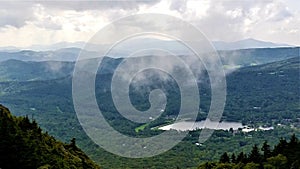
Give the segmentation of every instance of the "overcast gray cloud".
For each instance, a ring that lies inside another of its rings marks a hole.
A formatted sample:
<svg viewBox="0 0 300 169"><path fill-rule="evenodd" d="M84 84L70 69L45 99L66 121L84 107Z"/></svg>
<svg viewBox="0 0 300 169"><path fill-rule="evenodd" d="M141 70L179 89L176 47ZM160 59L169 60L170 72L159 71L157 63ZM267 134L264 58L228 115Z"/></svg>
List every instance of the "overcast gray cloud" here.
<svg viewBox="0 0 300 169"><path fill-rule="evenodd" d="M36 10L40 8L46 8L55 11L72 10L76 11L99 10L105 11L114 10L138 10L140 5L151 5L155 4L159 2L159 0L146 0L140 1L142 0L120 1L110 1L106 0L98 1L71 1L66 1L0 1L0 26L13 26L18 28L24 26L27 21L31 21L37 19L35 15ZM61 27L56 24L54 24L50 17L45 17L44 23L45 28L50 28L57 29ZM41 26L44 24L39 24L37 25Z"/></svg>
<svg viewBox="0 0 300 169"><path fill-rule="evenodd" d="M300 11L300 6L298 1L290 0L256 0L252 1L248 0L228 0L224 1L218 0L159 0L149 1L27 1L23 2L19 1L0 1L0 38L9 40L0 42L0 46L29 46L33 44L49 44L64 41L86 41L90 38L102 27L119 18L133 14L140 13L160 13L172 15L180 18L195 25L211 40L216 40L233 41L248 38L253 38L262 40L300 45L299 39ZM175 28L169 32L177 31ZM150 26L146 24L140 26Z"/></svg>
<svg viewBox="0 0 300 169"><path fill-rule="evenodd" d="M34 13L31 11L33 11L33 7L32 3L22 2L14 3L16 2L4 1L0 1L0 27L5 26L13 26L18 28L21 27L26 24L26 21L33 20L35 19Z"/></svg>
<svg viewBox="0 0 300 169"><path fill-rule="evenodd" d="M159 2L159 0L132 0L128 1L124 0L113 1L107 0L99 0L101 1L96 0L90 1L74 0L72 1L39 1L38 3L46 7L59 9L66 10L74 10L78 11L93 10L97 10L116 9L120 9L127 10L138 9L139 5L143 5L143 4L147 5L151 5L155 4Z"/></svg>

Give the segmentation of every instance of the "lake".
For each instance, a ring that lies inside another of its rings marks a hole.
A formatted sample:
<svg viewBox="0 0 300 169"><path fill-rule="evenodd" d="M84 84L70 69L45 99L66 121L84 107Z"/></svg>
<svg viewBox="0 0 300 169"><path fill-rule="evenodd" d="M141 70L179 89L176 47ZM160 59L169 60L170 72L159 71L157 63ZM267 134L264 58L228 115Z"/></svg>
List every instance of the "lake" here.
<svg viewBox="0 0 300 169"><path fill-rule="evenodd" d="M225 130L229 130L230 128L234 128L232 129L236 130L239 128L243 128L248 126L243 126L242 123L236 122L228 122L224 121L219 123L217 122L213 122L209 120L202 120L204 121L199 121L195 122L185 121L179 122L164 126L160 127L159 128L159 129L164 130L169 130L171 129L181 131L193 130L206 128L220 130L220 129Z"/></svg>

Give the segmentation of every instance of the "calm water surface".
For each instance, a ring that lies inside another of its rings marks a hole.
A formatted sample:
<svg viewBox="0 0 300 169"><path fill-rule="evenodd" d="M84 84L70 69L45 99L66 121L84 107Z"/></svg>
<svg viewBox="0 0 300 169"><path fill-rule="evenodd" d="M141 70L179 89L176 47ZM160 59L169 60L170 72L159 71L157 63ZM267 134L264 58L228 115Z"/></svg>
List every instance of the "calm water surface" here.
<svg viewBox="0 0 300 169"><path fill-rule="evenodd" d="M213 122L209 120L205 120L203 121L194 122L184 121L176 123L161 127L158 129L164 130L168 130L172 129L180 131L194 130L199 129L207 128L212 129L216 129L216 130L220 129L225 130L229 130L230 128L234 128L232 129L237 130L238 128L242 128L247 126L243 126L242 123L236 122L226 122L224 121L219 123L217 122Z"/></svg>

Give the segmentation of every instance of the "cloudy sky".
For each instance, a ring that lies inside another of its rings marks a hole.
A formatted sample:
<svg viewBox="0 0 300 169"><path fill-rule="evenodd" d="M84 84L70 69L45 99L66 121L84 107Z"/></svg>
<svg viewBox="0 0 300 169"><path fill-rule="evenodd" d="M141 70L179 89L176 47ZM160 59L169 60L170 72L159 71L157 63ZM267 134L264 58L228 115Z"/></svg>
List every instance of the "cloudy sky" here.
<svg viewBox="0 0 300 169"><path fill-rule="evenodd" d="M70 42L83 41L87 41L98 31L106 25L117 19L134 14L147 13L160 13L175 16L196 26L211 40L234 41L249 38L280 43L285 43L300 46L300 0L188 0L169 0L137 1L92 1L88 2L80 1L0 1L0 46L8 46L27 47L35 44L46 45L65 41Z"/></svg>

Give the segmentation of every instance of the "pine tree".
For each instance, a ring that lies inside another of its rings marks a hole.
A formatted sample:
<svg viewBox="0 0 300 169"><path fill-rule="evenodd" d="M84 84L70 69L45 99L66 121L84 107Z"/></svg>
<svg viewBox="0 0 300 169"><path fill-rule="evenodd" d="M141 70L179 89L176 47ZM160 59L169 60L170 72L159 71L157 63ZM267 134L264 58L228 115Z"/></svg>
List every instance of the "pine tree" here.
<svg viewBox="0 0 300 169"><path fill-rule="evenodd" d="M269 146L266 140L263 144L262 148L260 149L263 151L263 155L264 161L268 158L271 157L272 153L270 148L270 144Z"/></svg>
<svg viewBox="0 0 300 169"><path fill-rule="evenodd" d="M227 153L226 152L224 153L223 154L220 158L220 163L229 163L230 161L230 159Z"/></svg>
<svg viewBox="0 0 300 169"><path fill-rule="evenodd" d="M298 140L295 134L293 134L290 139L289 145L292 147L297 145L298 141Z"/></svg>
<svg viewBox="0 0 300 169"><path fill-rule="evenodd" d="M247 159L246 155L242 152L240 152L238 156L237 155L237 159L236 162L239 163L239 162L244 163L248 160Z"/></svg>
<svg viewBox="0 0 300 169"><path fill-rule="evenodd" d="M254 169L270 168L279 169L284 169L288 168L293 169L300 169L300 143L298 138L294 135L292 135L288 143L285 139L281 139L279 143L275 147L273 151L270 148L270 146L266 140L261 148L264 154L261 154L257 145L254 145L251 151L248 156L241 151L236 158L234 152L231 156L231 164L226 151L221 157L219 163L211 163L216 165L210 166L210 169L215 168L240 168L247 169L245 168ZM201 168L207 169L203 164Z"/></svg>
<svg viewBox="0 0 300 169"><path fill-rule="evenodd" d="M72 138L71 141L70 147L71 146L73 148L77 148L76 145L76 138Z"/></svg>
<svg viewBox="0 0 300 169"><path fill-rule="evenodd" d="M255 144L252 149L249 155L249 160L250 162L259 163L261 162L261 155L259 151L258 146Z"/></svg>
<svg viewBox="0 0 300 169"><path fill-rule="evenodd" d="M285 139L281 138L278 145L276 145L273 152L273 156L275 156L279 154L286 154L284 152L286 148L288 143L287 142Z"/></svg>
<svg viewBox="0 0 300 169"><path fill-rule="evenodd" d="M235 154L233 153L231 156L231 161L232 163L236 163L237 162Z"/></svg>
<svg viewBox="0 0 300 169"><path fill-rule="evenodd" d="M290 140L287 144L287 146L285 150L282 154L288 158L288 164L292 166L292 163L294 167L298 165L293 164L294 162L298 161L299 164L300 154L300 141L299 143L298 139L295 134L293 134L290 139ZM300 168L300 167L298 164L299 168Z"/></svg>

